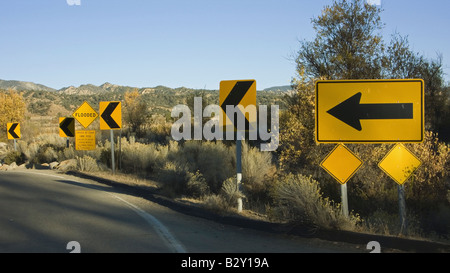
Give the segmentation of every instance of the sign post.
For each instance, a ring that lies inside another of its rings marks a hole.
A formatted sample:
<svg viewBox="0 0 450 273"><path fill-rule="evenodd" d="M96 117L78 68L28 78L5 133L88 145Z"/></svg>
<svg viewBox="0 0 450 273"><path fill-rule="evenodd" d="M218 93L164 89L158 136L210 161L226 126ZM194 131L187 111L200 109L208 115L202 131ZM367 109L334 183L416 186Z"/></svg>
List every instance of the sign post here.
<svg viewBox="0 0 450 273"><path fill-rule="evenodd" d="M237 185L236 185L239 192L239 195L242 191L242 136L241 132L237 132L236 147L236 159ZM243 207L242 198L243 197L239 196L237 202L237 208L238 212L242 212Z"/></svg>
<svg viewBox="0 0 450 273"><path fill-rule="evenodd" d="M402 234L406 235L407 233L407 224L406 211L405 192L404 185L402 184L403 185L398 185L398 195L399 205L400 225L400 234Z"/></svg>
<svg viewBox="0 0 450 273"><path fill-rule="evenodd" d="M229 81L220 81L219 104L222 110L221 119L222 130L228 134L236 132L236 186L239 193L241 196L242 188L242 140L246 131L251 132L256 131L256 80L233 80ZM239 213L242 212L243 206L242 197L239 196L237 202L237 209Z"/></svg>
<svg viewBox="0 0 450 273"><path fill-rule="evenodd" d="M115 156L114 151L115 153L114 142L114 130L119 130L122 126L122 121L121 102L117 101L110 101L106 102L100 102L100 130L110 130L111 154L111 165L113 176L115 173Z"/></svg>

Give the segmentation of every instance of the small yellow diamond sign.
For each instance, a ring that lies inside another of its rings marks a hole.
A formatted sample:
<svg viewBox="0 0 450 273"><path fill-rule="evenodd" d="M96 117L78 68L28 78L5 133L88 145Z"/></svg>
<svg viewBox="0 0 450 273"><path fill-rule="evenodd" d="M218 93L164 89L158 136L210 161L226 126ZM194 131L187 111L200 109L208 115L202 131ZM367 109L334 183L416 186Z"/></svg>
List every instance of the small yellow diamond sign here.
<svg viewBox="0 0 450 273"><path fill-rule="evenodd" d="M98 116L98 114L86 101L73 113L73 117L85 128L87 128Z"/></svg>
<svg viewBox="0 0 450 273"><path fill-rule="evenodd" d="M378 164L381 169L387 174L396 182L400 185L404 184L405 182L422 163L417 157L408 150L405 146L401 144L397 144Z"/></svg>
<svg viewBox="0 0 450 273"><path fill-rule="evenodd" d="M363 162L353 153L345 146L339 143L327 156L321 163L320 166L324 169L341 184L345 184L356 172L362 165Z"/></svg>

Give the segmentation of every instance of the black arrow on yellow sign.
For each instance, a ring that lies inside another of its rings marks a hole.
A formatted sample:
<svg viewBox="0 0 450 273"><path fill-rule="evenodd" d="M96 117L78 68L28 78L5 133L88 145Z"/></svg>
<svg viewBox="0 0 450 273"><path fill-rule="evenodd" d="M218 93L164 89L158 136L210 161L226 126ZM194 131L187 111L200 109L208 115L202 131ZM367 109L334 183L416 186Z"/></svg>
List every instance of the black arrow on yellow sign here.
<svg viewBox="0 0 450 273"><path fill-rule="evenodd" d="M60 124L59 123L60 128L65 135L65 137L75 137L75 119L73 118L64 118ZM60 134L61 136L63 135L61 134Z"/></svg>
<svg viewBox="0 0 450 273"><path fill-rule="evenodd" d="M236 106L240 104L241 101L247 92L254 82L255 81L238 81L220 106L230 119L234 121L234 126L237 130L237 121L243 119L245 122L245 130L252 130L253 128L245 116ZM237 116L234 119L226 110L226 105L232 105L237 110L233 113Z"/></svg>
<svg viewBox="0 0 450 273"><path fill-rule="evenodd" d="M107 106L106 108L101 115L101 117L111 129L117 129L121 128L114 119L115 118L111 117L112 114L115 110L119 104L121 102L110 102Z"/></svg>
<svg viewBox="0 0 450 273"><path fill-rule="evenodd" d="M20 132L18 133L15 131L16 129L19 125L19 123L12 123L8 130L8 134L14 139L18 139L21 137L17 134L20 134Z"/></svg>
<svg viewBox="0 0 450 273"><path fill-rule="evenodd" d="M413 119L413 103L387 103L365 104L361 104L360 102L362 94L359 92L327 111L331 115L357 130L361 132L362 128L360 120L364 119L369 120L402 119Z"/></svg>

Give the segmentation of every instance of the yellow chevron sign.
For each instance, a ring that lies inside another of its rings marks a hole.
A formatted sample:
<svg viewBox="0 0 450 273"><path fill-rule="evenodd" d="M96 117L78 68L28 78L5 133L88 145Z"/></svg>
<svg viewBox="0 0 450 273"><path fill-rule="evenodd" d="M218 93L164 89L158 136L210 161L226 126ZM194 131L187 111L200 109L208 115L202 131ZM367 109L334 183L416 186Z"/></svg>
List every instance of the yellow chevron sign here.
<svg viewBox="0 0 450 273"><path fill-rule="evenodd" d="M220 81L219 104L222 110L222 112L220 124L222 125L224 131L253 131L257 129L256 96L256 80L232 80L228 81ZM243 126L239 126L239 122L241 120ZM230 109L228 112L226 108Z"/></svg>
<svg viewBox="0 0 450 273"><path fill-rule="evenodd" d="M100 115L100 129L103 130L116 130L121 129L122 125L122 119L121 102L119 101L109 101L105 102L100 102L99 106L100 110L99 109Z"/></svg>
<svg viewBox="0 0 450 273"><path fill-rule="evenodd" d="M19 139L21 138L20 127L20 123L7 123L7 133L8 139Z"/></svg>

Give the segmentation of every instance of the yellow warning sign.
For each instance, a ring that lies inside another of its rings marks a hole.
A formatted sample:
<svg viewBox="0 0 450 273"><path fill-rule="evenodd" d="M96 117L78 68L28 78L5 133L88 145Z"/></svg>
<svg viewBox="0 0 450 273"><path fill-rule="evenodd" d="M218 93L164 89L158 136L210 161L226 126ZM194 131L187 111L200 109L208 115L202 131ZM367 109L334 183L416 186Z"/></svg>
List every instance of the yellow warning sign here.
<svg viewBox="0 0 450 273"><path fill-rule="evenodd" d="M424 130L424 81L420 79L407 79L403 80L362 80L316 81L316 107L315 111L316 119L316 142L321 143L389 143L412 142L422 142Z"/></svg>
<svg viewBox="0 0 450 273"><path fill-rule="evenodd" d="M7 123L7 135L8 139L20 139L21 137L20 127L20 123Z"/></svg>
<svg viewBox="0 0 450 273"><path fill-rule="evenodd" d="M378 166L396 182L400 185L404 184L405 182L422 163L420 160L403 145L399 143L384 157L382 161L379 162Z"/></svg>
<svg viewBox="0 0 450 273"><path fill-rule="evenodd" d="M98 114L86 101L73 113L73 117L85 128L87 128L98 116Z"/></svg>
<svg viewBox="0 0 450 273"><path fill-rule="evenodd" d="M220 123L222 126L223 131L253 131L257 129L256 104L256 80L232 80L230 81L220 81L219 100L219 104L222 110L221 120Z"/></svg>
<svg viewBox="0 0 450 273"><path fill-rule="evenodd" d="M100 102L99 106L100 118L100 129L103 130L114 130L121 129L122 125L122 121L121 102L119 101L108 101L104 102Z"/></svg>
<svg viewBox="0 0 450 273"><path fill-rule="evenodd" d="M96 137L95 130L77 130L75 134L75 146L76 150L94 150L96 147Z"/></svg>
<svg viewBox="0 0 450 273"><path fill-rule="evenodd" d="M345 146L340 144L333 149L321 163L320 166L324 169L341 184L345 184L356 172L362 165L363 162L352 152Z"/></svg>

